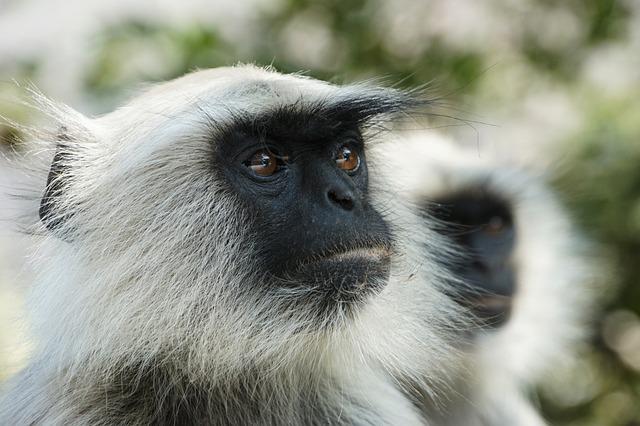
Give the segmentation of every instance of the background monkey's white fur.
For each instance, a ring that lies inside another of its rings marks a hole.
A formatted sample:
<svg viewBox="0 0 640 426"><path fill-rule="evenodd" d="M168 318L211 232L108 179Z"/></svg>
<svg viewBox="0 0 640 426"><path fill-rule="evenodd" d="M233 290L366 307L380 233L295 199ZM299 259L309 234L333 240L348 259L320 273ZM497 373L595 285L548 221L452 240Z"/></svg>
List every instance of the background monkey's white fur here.
<svg viewBox="0 0 640 426"><path fill-rule="evenodd" d="M247 235L246 218L235 208L236 202L211 172L209 159L216 142L216 129L241 114L251 114L279 105L303 106L320 102L339 103L343 99L377 99L391 102L402 93L361 85L341 87L298 76L287 76L249 66L201 71L151 88L122 108L94 120L41 98L41 107L59 123L55 130L35 141L63 164L53 215L61 220L56 231L44 230L34 260L39 273L30 299L38 347L28 367L10 383L0 405L0 424L141 424L189 421L225 424L278 423L419 424L424 419L398 388L393 377L405 377L429 390L447 374L447 366L456 362L448 337L459 318L456 308L440 290L442 271L430 260L401 243L409 240L400 233L389 284L352 318L331 318L320 328L308 311L283 297L266 297L259 287L261 272L252 264L253 246ZM425 239L437 254L442 241L426 231ZM404 214L404 224L415 233L420 224ZM376 203L389 207L390 200L378 199ZM47 178L44 168L39 180Z"/></svg>
<svg viewBox="0 0 640 426"><path fill-rule="evenodd" d="M527 391L565 357L572 355L575 344L585 337L587 318L592 305L594 275L585 257L585 244L551 191L545 185L542 179L506 162L484 154L481 147L463 148L433 132L412 133L403 141L394 140L388 149L402 161L394 167L403 190L402 194L418 207L463 190L481 188L511 204L517 237L513 261L517 270L517 285L510 317L500 328L480 332L467 350L466 368L460 371L458 384L441 411L443 416L436 423L446 425L540 425L545 423L527 397Z"/></svg>

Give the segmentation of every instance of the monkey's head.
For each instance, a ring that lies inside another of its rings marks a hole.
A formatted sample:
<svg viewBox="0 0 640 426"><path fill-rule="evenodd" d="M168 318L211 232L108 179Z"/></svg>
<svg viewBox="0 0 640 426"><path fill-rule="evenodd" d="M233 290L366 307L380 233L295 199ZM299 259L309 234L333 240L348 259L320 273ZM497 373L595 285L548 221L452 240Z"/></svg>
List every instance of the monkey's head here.
<svg viewBox="0 0 640 426"><path fill-rule="evenodd" d="M49 267L42 278L47 309L62 309L62 313L45 316L46 339L83 342L70 352L125 352L124 341L136 348L132 357L144 352L182 355L186 363L204 363L205 356L219 363L253 363L256 357L287 356L304 351L310 356L320 356L304 344L319 345L340 335L347 339L363 321L394 321L378 314L381 305L393 306L392 290L387 289L396 246L392 228L376 206L380 203L371 189L372 173L366 152L376 125L411 106L416 101L399 91L362 85L338 86L298 76L287 76L254 67L238 67L201 71L151 88L117 111L91 120L52 106L62 124L40 214L48 234L46 241ZM395 313L399 318L418 303L410 301Z"/></svg>
<svg viewBox="0 0 640 426"><path fill-rule="evenodd" d="M399 178L406 190L405 194L423 214L425 226L436 229L453 243L455 256L444 259L453 276L447 291L461 305L477 318L477 326L463 331L472 337L472 343L468 349L473 370L479 374L478 382L492 384L501 379L519 385L532 383L564 356L573 352L569 350L585 333L585 319L591 307L594 273L586 260L586 244L541 177L537 177L514 164L513 158L503 161L496 153L484 152L481 145L466 149L433 133L416 134L393 146L391 151L414 152L417 161L405 161L405 175Z"/></svg>

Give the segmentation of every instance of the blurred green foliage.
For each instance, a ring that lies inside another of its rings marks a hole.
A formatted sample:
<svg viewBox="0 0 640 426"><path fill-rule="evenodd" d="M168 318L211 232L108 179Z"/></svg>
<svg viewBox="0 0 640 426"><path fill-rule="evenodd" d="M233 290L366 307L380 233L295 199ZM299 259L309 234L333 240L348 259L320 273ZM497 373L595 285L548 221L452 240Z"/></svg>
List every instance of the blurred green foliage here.
<svg viewBox="0 0 640 426"><path fill-rule="evenodd" d="M128 22L110 29L105 33L98 36L99 47L93 63L87 73L85 82L87 90L95 96L111 103L133 86L141 81L148 82L167 80L198 68L214 67L234 62L234 52L232 46L220 39L215 30L199 26L183 29L171 29L140 22Z"/></svg>
<svg viewBox="0 0 640 426"><path fill-rule="evenodd" d="M27 125L32 122L31 117L32 111L28 109L24 100L25 94L21 88L14 84L6 84L0 84L0 89L2 89L2 96L0 96L0 147L5 146L15 147L20 144L23 138L23 133L19 130L20 126L13 124L18 123L22 125ZM33 79L38 69L38 63L36 59L17 64L17 73L22 81L28 81Z"/></svg>
<svg viewBox="0 0 640 426"><path fill-rule="evenodd" d="M454 51L435 38L419 55L408 57L399 55L383 43L384 33L378 30L371 20L372 9L376 3L364 0L333 0L320 3L309 0L289 0L279 11L265 14L254 31L262 36L251 41L251 45L240 49L230 41L222 38L215 29L204 25L194 25L187 28L170 28L138 22L127 22L108 30L98 38L100 46L93 65L87 74L86 87L89 92L108 103L115 96L122 96L134 83L160 81L179 76L194 69L221 66L242 62L272 65L281 72L303 72L314 77L331 81L350 81L369 77L386 79L390 82L400 82L401 87L413 87L437 80L436 89L443 93L453 93L463 86L468 94L472 90L477 78L487 66L481 55L471 50ZM327 25L336 46L332 60L310 70L309 64L289 56L285 40L281 33L287 23L299 15L305 15L305 20L318 19ZM138 67L126 59L139 52L141 46L154 58L145 58L160 65L155 69L143 63Z"/></svg>
<svg viewBox="0 0 640 426"><path fill-rule="evenodd" d="M630 93L628 97L614 100L606 99L594 94L588 103L587 125L570 141L571 147L565 159L568 164L556 178L555 185L564 195L564 199L585 232L600 242L603 256L607 258L615 272L611 276L614 281L610 283L618 290L608 295L605 311L640 313L640 286L637 281L640 276L640 105L637 101L639 93ZM599 327L601 332L594 341L597 359L592 360L592 367L604 373L606 381L593 399L569 411L574 418L578 415L599 420L588 424L640 424L640 376L636 356L631 365L625 358L624 348L613 347L607 340L604 314ZM560 418L572 418L557 407L553 407L553 401L548 401L548 410ZM615 403L620 401L629 407L612 407L602 412L601 406ZM640 344L626 349L640 355ZM612 401L611 395L617 396L618 400ZM615 423L610 422L613 413Z"/></svg>

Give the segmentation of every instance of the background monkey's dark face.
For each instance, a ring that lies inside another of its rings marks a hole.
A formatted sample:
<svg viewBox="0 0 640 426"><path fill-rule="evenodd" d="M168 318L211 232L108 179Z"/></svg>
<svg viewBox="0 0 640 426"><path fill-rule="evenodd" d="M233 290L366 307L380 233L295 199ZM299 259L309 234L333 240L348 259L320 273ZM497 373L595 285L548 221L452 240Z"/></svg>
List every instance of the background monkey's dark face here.
<svg viewBox="0 0 640 426"><path fill-rule="evenodd" d="M513 262L513 254L516 242L516 234L510 205L494 194L481 188L473 188L448 195L435 200L436 205L429 208L431 214L441 221L439 228L440 232L450 237L465 256L448 266L456 277L463 281L454 289L453 296L458 302L471 309L485 327L496 327L504 324L510 314L513 296L516 289L516 274Z"/></svg>
<svg viewBox="0 0 640 426"><path fill-rule="evenodd" d="M224 132L214 158L215 167L252 222L249 227L263 273L261 283L275 293L293 295L304 302L316 305L322 313L339 306L347 308L381 289L388 277L392 242L390 230L380 214L370 203L367 158L359 121L349 107L305 106L295 105L280 107L256 117L238 120Z"/></svg>

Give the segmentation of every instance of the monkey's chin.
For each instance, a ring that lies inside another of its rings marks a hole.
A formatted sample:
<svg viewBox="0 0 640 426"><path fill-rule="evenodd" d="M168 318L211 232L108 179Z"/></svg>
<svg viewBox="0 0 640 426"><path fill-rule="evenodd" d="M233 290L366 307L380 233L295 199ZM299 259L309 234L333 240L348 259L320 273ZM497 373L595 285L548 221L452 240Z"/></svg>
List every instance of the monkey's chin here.
<svg viewBox="0 0 640 426"><path fill-rule="evenodd" d="M496 329L505 325L510 318L513 301L513 297L511 296L492 294L486 294L484 295L475 295L464 299L461 303L472 311L477 321L477 325L483 329Z"/></svg>
<svg viewBox="0 0 640 426"><path fill-rule="evenodd" d="M509 296L490 295L477 300L474 306L474 310L478 318L480 318L483 328L497 328L505 325L509 318L511 313L513 298Z"/></svg>
<svg viewBox="0 0 640 426"><path fill-rule="evenodd" d="M382 248L359 248L346 251L333 253L315 258L313 261L307 262L298 268L297 274L301 283L306 283L321 300L325 305L356 305L364 301L370 296L382 290L387 282L390 271L390 251Z"/></svg>

